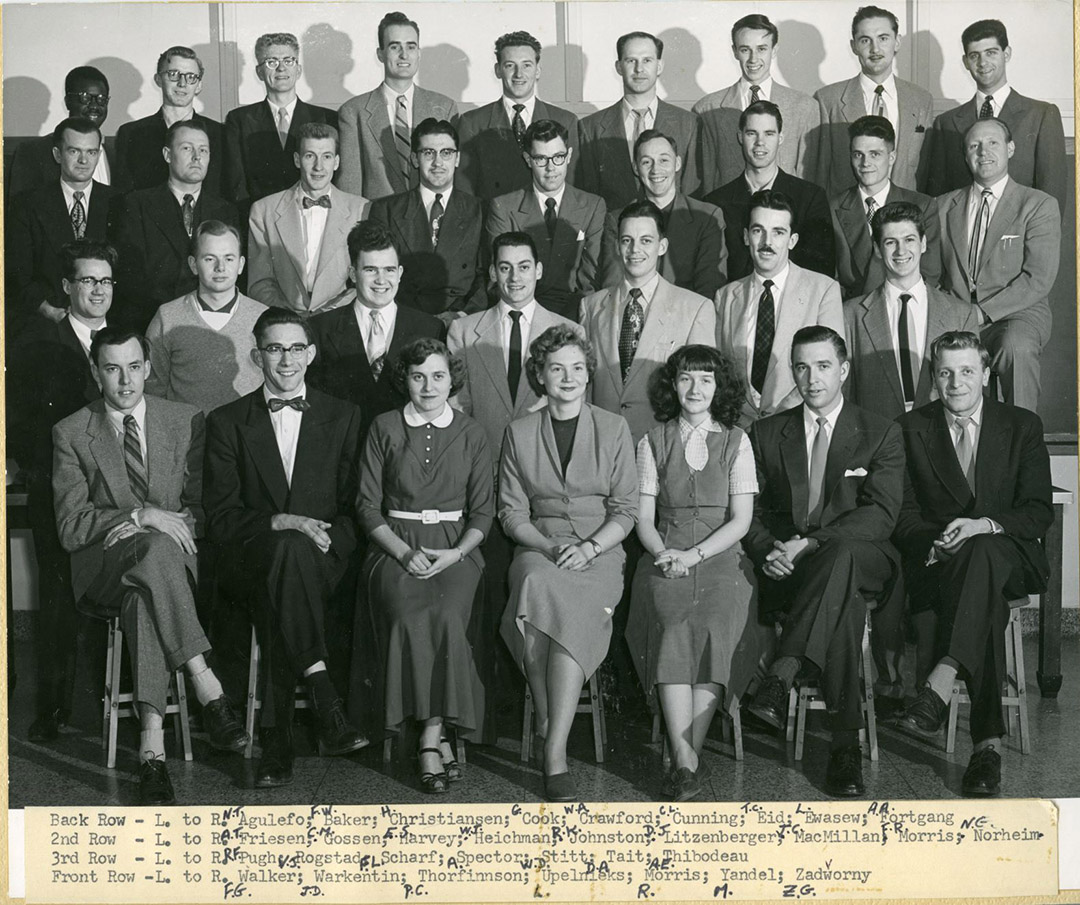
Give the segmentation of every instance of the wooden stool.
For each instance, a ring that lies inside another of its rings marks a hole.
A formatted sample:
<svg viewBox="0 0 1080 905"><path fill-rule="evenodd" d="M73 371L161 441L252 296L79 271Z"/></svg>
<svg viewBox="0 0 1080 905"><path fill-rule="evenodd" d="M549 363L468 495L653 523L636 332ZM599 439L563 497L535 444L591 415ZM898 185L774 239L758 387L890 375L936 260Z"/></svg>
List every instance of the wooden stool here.
<svg viewBox="0 0 1080 905"><path fill-rule="evenodd" d="M1027 597L1010 602L1010 616L1005 632L1006 658L1006 677L1001 701L1008 714L1007 726L1011 735L1014 724L1018 724L1021 754L1030 754L1032 746L1026 701L1026 688L1020 610L1028 601ZM965 683L958 677L954 682L946 725L946 751L951 754L955 749L959 704L970 702Z"/></svg>
<svg viewBox="0 0 1080 905"><path fill-rule="evenodd" d="M594 673L583 688L575 713L591 713L592 719L595 759L597 763L604 763L604 750L607 740L606 720L598 675ZM526 682L520 761L525 764L529 761L532 747L533 721L534 711L531 690Z"/></svg>
<svg viewBox="0 0 1080 905"><path fill-rule="evenodd" d="M245 720L245 729L248 735L248 743L244 750L244 757L248 759L252 758L255 734L256 713L263 706L258 691L259 668L261 655L261 650L256 636L256 632L253 625L251 632L247 697ZM303 683L298 683L295 690L295 699L294 708L299 709L310 709L311 705L307 690Z"/></svg>
<svg viewBox="0 0 1080 905"><path fill-rule="evenodd" d="M786 733L786 741L795 741L795 760L802 760L807 715L810 710L827 710L820 687L813 685L801 685L790 689ZM861 704L866 724L859 732L860 743L865 745L869 737L869 756L871 761L877 761L879 756L873 686L873 678L870 645L870 612L867 612L862 641L860 672L863 682L863 700Z"/></svg>
<svg viewBox="0 0 1080 905"><path fill-rule="evenodd" d="M721 723L722 743L729 749L736 761L742 761L744 757L743 741L741 724L740 701L739 697L734 697L728 711L721 714ZM658 711L653 718L652 725L651 740L654 744L662 739L662 763L665 768L670 766L671 761L668 740L663 728L664 724L662 714Z"/></svg>
<svg viewBox="0 0 1080 905"><path fill-rule="evenodd" d="M106 752L106 766L110 769L115 768L116 757L118 718L125 717L139 718L133 692L120 692L120 682L123 648L123 633L118 616L109 621L109 627L103 707L102 745ZM190 728L184 675L181 667L170 676L169 697L164 716L176 715L185 761L192 761Z"/></svg>

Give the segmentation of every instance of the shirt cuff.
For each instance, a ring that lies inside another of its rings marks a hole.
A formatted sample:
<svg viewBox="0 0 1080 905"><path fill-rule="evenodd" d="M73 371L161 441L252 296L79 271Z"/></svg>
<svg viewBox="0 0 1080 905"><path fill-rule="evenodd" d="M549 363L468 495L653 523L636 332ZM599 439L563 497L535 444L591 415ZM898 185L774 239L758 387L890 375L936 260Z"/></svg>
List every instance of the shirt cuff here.
<svg viewBox="0 0 1080 905"><path fill-rule="evenodd" d="M983 518L988 522L991 528L991 534L995 535L1004 533L1004 530L1001 525L994 520L988 517Z"/></svg>
<svg viewBox="0 0 1080 905"><path fill-rule="evenodd" d="M140 509L137 508L131 511L131 520L137 529L141 529L142 527L139 516Z"/></svg>

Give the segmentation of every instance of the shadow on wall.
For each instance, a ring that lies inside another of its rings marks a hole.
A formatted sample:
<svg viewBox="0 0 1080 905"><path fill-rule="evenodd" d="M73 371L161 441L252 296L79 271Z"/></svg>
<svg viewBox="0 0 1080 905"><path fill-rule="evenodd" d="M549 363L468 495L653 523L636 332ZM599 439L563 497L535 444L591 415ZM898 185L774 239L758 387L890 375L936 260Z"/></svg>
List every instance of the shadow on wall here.
<svg viewBox="0 0 1080 905"><path fill-rule="evenodd" d="M94 66L103 72L108 80L110 98L107 124L104 130L107 134L115 134L118 127L134 119L131 109L141 98L144 85L149 85L156 94L157 90L153 83L150 76L146 76L128 61L114 57L100 57L88 61L87 65Z"/></svg>
<svg viewBox="0 0 1080 905"><path fill-rule="evenodd" d="M802 21L789 20L776 23L780 36L775 66L785 84L807 94L812 94L825 84L820 73L820 68L826 57L824 45L820 32L815 26Z"/></svg>
<svg viewBox="0 0 1080 905"><path fill-rule="evenodd" d="M565 56L565 71L570 72L576 71L580 73L580 84L576 85L566 84L566 96L568 104L579 117L583 117L600 109L596 104L584 100L581 96L583 87L587 82L588 56L580 45L574 44L567 44L563 49ZM542 48L545 55L550 52L554 55L557 49L552 45Z"/></svg>
<svg viewBox="0 0 1080 905"><path fill-rule="evenodd" d="M311 26L300 36L301 58L304 63L304 77L310 89L309 101L314 104L336 109L352 96L345 86L345 78L354 70L353 42L350 36L327 23L318 23Z"/></svg>
<svg viewBox="0 0 1080 905"><path fill-rule="evenodd" d="M460 103L470 80L469 70L471 61L464 50L449 44L436 44L424 47L420 71L419 83L430 90L434 90Z"/></svg>
<svg viewBox="0 0 1080 905"><path fill-rule="evenodd" d="M222 123L227 111L221 108L222 99L220 87L221 83L221 59L235 60L237 64L236 75L242 79L244 75L245 60L236 43L231 41L223 41L216 44L205 43L192 45L194 51L204 66L203 87L195 107L209 118Z"/></svg>
<svg viewBox="0 0 1080 905"><path fill-rule="evenodd" d="M960 100L943 98L942 79L945 62L944 54L940 41L932 32L923 30L913 33L904 40L912 41L912 47L918 51L912 56L917 61L924 57L926 61L925 71L920 73L912 72L902 72L901 76L910 81L915 81L918 75L918 83L927 89L935 99L947 100L946 104L937 109L952 109Z"/></svg>
<svg viewBox="0 0 1080 905"><path fill-rule="evenodd" d="M33 78L22 76L14 76L3 80L4 132L10 136L39 136L47 125L52 126L48 121L50 115L51 93L48 87L42 82Z"/></svg>
<svg viewBox="0 0 1080 905"><path fill-rule="evenodd" d="M658 37L664 44L664 70L658 79L664 99L672 103L681 103L688 106L700 99L707 91L698 84L697 76L703 62L703 54L700 40L686 28L671 28L660 33Z"/></svg>

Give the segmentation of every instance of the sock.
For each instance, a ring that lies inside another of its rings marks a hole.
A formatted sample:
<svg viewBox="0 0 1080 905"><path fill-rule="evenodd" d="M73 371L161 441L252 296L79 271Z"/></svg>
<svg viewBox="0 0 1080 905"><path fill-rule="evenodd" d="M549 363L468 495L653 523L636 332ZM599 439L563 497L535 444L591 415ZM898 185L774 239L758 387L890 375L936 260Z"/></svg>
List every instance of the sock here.
<svg viewBox="0 0 1080 905"><path fill-rule="evenodd" d="M990 737L974 743L973 748L973 753L977 753L988 748L995 748L1000 749L1001 745L1001 737Z"/></svg>
<svg viewBox="0 0 1080 905"><path fill-rule="evenodd" d="M831 735L830 751L835 751L847 747L857 746L859 743L858 734L858 730L853 729L849 730L839 730L833 729Z"/></svg>
<svg viewBox="0 0 1080 905"><path fill-rule="evenodd" d="M140 760L147 760L164 759L165 755L164 744L164 732L163 727L159 726L155 728L143 729L140 732L139 752Z"/></svg>
<svg viewBox="0 0 1080 905"><path fill-rule="evenodd" d="M942 701L947 703L951 697L954 683L957 673L956 667L942 661L933 668L927 678L927 684Z"/></svg>
<svg viewBox="0 0 1080 905"><path fill-rule="evenodd" d="M780 679L786 690L790 690L796 676L800 668L801 664L800 658L789 656L780 656L772 665L769 671L769 674Z"/></svg>
<svg viewBox="0 0 1080 905"><path fill-rule="evenodd" d="M201 707L216 700L223 696L223 690L220 682L210 668L204 662L202 668L198 672L192 671L188 674L195 693Z"/></svg>
<svg viewBox="0 0 1080 905"><path fill-rule="evenodd" d="M311 694L316 710L319 711L333 703L338 696L326 668L311 672L305 671L304 680Z"/></svg>
<svg viewBox="0 0 1080 905"><path fill-rule="evenodd" d="M308 678L317 672L322 671L326 671L326 666L325 661L320 660L310 666L303 671L303 676L306 680Z"/></svg>

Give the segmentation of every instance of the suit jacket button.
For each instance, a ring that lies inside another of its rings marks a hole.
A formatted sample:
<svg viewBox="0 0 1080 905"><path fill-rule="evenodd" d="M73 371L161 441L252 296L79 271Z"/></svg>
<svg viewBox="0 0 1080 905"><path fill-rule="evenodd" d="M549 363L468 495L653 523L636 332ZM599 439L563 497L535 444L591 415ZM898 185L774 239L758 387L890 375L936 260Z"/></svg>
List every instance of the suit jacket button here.
<svg viewBox="0 0 1080 905"><path fill-rule="evenodd" d="M621 403L620 407L624 410L630 408L629 403L625 402Z"/></svg>
<svg viewBox="0 0 1080 905"><path fill-rule="evenodd" d="M570 498L564 496L561 500L565 503L563 504L568 504L570 502Z"/></svg>

